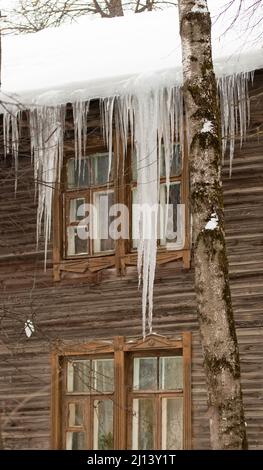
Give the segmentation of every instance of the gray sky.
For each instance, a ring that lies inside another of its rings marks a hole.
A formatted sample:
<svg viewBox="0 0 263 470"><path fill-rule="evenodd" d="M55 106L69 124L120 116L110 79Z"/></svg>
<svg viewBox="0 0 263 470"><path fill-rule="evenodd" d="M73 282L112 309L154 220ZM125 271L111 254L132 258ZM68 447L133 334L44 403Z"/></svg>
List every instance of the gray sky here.
<svg viewBox="0 0 263 470"><path fill-rule="evenodd" d="M14 6L17 2L17 0L0 0L0 8L4 8L9 9L13 7L14 7Z"/></svg>

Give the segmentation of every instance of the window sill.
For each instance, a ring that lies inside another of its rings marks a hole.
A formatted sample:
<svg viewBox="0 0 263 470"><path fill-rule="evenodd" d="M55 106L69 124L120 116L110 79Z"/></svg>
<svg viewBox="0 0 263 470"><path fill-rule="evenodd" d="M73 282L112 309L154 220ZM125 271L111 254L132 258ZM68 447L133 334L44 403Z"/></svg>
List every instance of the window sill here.
<svg viewBox="0 0 263 470"><path fill-rule="evenodd" d="M125 275L125 270L126 266L137 266L137 252L131 252L118 257L114 254L92 257L79 258L64 260L62 260L58 263L54 263L53 268L53 275L54 281L60 281L62 272L82 275L86 273L94 274L105 269L116 267L118 274ZM163 265L167 263L179 260L182 260L184 269L190 269L190 249L184 249L182 250L160 250L157 254L157 266ZM121 274L120 271L120 265L121 267Z"/></svg>

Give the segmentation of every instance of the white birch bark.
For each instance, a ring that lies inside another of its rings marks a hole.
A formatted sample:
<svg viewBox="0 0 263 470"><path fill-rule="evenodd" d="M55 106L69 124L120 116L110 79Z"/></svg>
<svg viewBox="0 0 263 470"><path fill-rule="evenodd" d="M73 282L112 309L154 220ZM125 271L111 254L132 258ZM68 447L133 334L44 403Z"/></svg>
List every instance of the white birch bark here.
<svg viewBox="0 0 263 470"><path fill-rule="evenodd" d="M213 449L243 449L247 446L240 380L239 355L230 292L228 266L225 243L222 184L221 179L221 151L220 120L216 81L213 69L211 50L211 22L206 0L179 0L179 14L183 56L184 89L185 97L186 117L189 135L189 156L191 208L193 219L193 233L196 295L208 394L208 412L210 420L210 440Z"/></svg>

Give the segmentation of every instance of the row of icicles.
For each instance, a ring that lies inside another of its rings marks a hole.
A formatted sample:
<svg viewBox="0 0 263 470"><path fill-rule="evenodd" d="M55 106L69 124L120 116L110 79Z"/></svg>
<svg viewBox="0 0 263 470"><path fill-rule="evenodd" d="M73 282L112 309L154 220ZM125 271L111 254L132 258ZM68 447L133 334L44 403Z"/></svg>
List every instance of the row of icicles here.
<svg viewBox="0 0 263 470"><path fill-rule="evenodd" d="M100 105L104 134L109 152L109 167L111 166L113 137L113 121L125 154L129 133L136 150L138 174L137 188L138 194L138 203L158 204L159 192L159 150L162 142L165 156L166 182L169 188L169 174L171 150L175 135L183 150L184 134L183 99L181 87L172 87L140 92L135 95L126 95L100 99ZM62 168L66 105L59 105L54 107L38 106L29 108L29 116L31 144L31 155L34 168L34 177L38 194L37 227L37 242L42 231L44 232L45 254L51 234L53 189L57 180L59 181ZM248 82L253 79L253 73L248 72L225 77L218 80L221 109L223 155L229 142L231 172L234 151L235 135L240 135L240 144L245 139L249 116ZM156 239L157 221L153 221L150 229L151 239L144 239L141 233L138 248L138 268L139 280L143 280L142 298L143 336L152 332L153 290L156 261L157 243ZM23 106L10 105L3 108L3 120L5 153L13 153L16 170L18 166L19 138L19 129ZM75 159L81 159L85 154L87 143L87 117L89 109L89 102L78 102L72 104L75 136Z"/></svg>

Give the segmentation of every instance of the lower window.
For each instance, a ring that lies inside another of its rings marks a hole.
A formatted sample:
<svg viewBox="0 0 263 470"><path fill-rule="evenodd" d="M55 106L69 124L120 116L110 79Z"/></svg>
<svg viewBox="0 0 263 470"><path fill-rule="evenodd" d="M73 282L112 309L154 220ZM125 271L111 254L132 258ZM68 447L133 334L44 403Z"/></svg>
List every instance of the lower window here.
<svg viewBox="0 0 263 470"><path fill-rule="evenodd" d="M74 349L62 355L55 352L53 356L53 385L52 390L53 428L53 447L74 450L92 449L97 450L126 449L146 450L155 449L177 449L190 448L191 434L190 365L190 335L186 332L180 340L172 340L153 335L144 341L130 341L125 343L124 338L118 337L112 342L112 346L100 342L85 345L80 351Z"/></svg>

